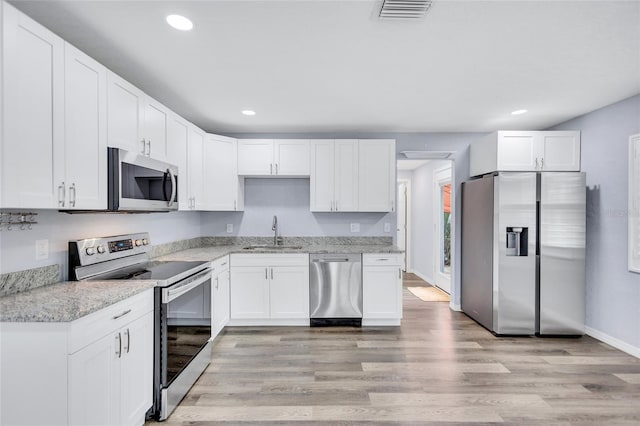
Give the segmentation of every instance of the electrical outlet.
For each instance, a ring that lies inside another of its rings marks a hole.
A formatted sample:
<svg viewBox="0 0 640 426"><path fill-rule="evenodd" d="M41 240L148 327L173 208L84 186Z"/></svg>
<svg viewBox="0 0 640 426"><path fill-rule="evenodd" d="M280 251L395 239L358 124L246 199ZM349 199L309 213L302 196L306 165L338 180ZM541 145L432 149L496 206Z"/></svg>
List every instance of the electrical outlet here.
<svg viewBox="0 0 640 426"><path fill-rule="evenodd" d="M350 231L355 233L356 232L360 232L360 224L358 223L351 223L350 226Z"/></svg>
<svg viewBox="0 0 640 426"><path fill-rule="evenodd" d="M227 224L226 227L226 232L228 233L232 233L233 231L233 224Z"/></svg>
<svg viewBox="0 0 640 426"><path fill-rule="evenodd" d="M49 255L49 244L48 240L36 240L35 245L35 252L36 260L44 260L48 259Z"/></svg>
<svg viewBox="0 0 640 426"><path fill-rule="evenodd" d="M390 223L386 222L388 223L384 223L383 230L384 228L384 232L390 232Z"/></svg>

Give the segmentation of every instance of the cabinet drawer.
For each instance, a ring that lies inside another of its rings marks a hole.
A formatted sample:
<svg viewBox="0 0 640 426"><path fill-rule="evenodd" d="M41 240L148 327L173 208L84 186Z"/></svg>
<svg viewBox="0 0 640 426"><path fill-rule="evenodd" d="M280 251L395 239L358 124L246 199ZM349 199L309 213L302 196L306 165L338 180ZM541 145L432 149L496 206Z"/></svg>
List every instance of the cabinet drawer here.
<svg viewBox="0 0 640 426"><path fill-rule="evenodd" d="M149 289L137 295L124 300L72 322L70 327L68 352L71 354L93 342L113 332L149 312L153 311L154 305L153 289Z"/></svg>
<svg viewBox="0 0 640 426"><path fill-rule="evenodd" d="M232 254L230 262L232 266L262 266L308 266L309 261L309 257L308 253L278 254L269 253L271 254Z"/></svg>
<svg viewBox="0 0 640 426"><path fill-rule="evenodd" d="M363 266L386 266L390 265L395 266L395 265L400 266L402 263L402 255L397 253L393 253L391 254L387 253L373 254L369 254L365 253L363 256Z"/></svg>
<svg viewBox="0 0 640 426"><path fill-rule="evenodd" d="M212 275L216 275L229 269L229 255L224 256L224 257L214 260L211 265L212 269Z"/></svg>

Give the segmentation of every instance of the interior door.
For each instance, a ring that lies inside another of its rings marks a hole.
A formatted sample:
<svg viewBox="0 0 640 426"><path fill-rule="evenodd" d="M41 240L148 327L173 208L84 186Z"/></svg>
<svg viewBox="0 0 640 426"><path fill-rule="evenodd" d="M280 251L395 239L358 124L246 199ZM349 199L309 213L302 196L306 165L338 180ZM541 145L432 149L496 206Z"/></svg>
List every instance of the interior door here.
<svg viewBox="0 0 640 426"><path fill-rule="evenodd" d="M450 165L447 167L439 170L434 173L434 224L435 260L434 264L435 268L434 279L437 286L448 293L451 291L451 249L452 245L451 236L451 232L453 224L452 200L451 169Z"/></svg>

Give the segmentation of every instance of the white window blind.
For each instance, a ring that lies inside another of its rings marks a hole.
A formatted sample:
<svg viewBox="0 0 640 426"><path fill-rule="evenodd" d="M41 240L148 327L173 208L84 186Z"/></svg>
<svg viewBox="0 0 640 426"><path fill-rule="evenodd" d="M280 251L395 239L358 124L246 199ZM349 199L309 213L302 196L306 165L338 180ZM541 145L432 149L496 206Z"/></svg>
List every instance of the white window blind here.
<svg viewBox="0 0 640 426"><path fill-rule="evenodd" d="M629 190L628 213L628 266L630 271L640 273L640 134L630 136L629 147Z"/></svg>

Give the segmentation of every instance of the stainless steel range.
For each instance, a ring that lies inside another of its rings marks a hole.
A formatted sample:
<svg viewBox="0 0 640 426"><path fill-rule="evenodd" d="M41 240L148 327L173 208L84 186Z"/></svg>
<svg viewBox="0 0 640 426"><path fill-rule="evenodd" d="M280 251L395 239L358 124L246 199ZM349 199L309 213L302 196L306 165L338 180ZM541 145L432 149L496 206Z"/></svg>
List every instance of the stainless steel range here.
<svg viewBox="0 0 640 426"><path fill-rule="evenodd" d="M153 406L147 414L147 418L166 419L208 365L211 357L211 275L210 262L175 262L153 261L149 260L150 240L148 233L69 241L69 280L157 280L155 291L154 381L153 385L154 397Z"/></svg>

